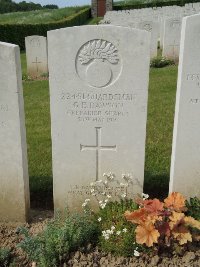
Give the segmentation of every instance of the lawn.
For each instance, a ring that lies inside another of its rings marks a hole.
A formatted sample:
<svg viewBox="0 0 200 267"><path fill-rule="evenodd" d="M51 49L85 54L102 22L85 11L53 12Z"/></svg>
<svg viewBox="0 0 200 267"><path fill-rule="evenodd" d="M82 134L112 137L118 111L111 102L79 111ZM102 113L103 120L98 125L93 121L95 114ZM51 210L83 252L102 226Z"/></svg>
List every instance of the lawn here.
<svg viewBox="0 0 200 267"><path fill-rule="evenodd" d="M74 14L85 8L87 6L83 6L79 7L69 7L58 9L50 9L33 11L25 12L17 12L2 14L0 14L0 24L33 24L46 23L58 21L62 20L69 16Z"/></svg>
<svg viewBox="0 0 200 267"><path fill-rule="evenodd" d="M167 195L170 166L171 146L172 141L173 121L175 103L175 99L177 72L177 66L171 66L160 69L150 69L150 75L148 109L146 149L145 170L145 184L144 191L152 196L162 197ZM52 172L51 149L50 124L49 97L49 88L48 81L23 81L24 90L25 112L26 118L27 136L30 180L31 198L32 206L52 207ZM26 67L25 56L23 53L21 56L23 74L26 74Z"/></svg>

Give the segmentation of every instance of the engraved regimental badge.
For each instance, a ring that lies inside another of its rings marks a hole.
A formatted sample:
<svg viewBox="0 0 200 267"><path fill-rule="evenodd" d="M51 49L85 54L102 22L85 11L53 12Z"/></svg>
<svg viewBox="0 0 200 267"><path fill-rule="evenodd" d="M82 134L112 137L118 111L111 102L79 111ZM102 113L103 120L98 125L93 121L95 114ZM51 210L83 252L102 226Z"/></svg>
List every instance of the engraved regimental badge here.
<svg viewBox="0 0 200 267"><path fill-rule="evenodd" d="M120 74L121 70L121 66L122 66L120 57L117 49L111 42L99 39L97 41L96 39L87 42L80 48L77 54L76 61L76 69L77 73L82 80L86 82L89 86L99 88L105 87L110 85L114 83L118 78Z"/></svg>

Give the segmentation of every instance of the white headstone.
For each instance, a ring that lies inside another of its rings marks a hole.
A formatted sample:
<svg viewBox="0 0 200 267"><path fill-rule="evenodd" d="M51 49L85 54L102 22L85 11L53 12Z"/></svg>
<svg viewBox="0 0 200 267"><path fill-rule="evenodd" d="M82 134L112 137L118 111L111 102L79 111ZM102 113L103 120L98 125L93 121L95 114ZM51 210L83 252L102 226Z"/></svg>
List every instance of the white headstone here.
<svg viewBox="0 0 200 267"><path fill-rule="evenodd" d="M27 220L29 205L29 190L28 171L25 127L24 110L23 101L22 82L20 58L20 54L19 47L15 45L0 42L0 221L7 222L23 222Z"/></svg>
<svg viewBox="0 0 200 267"><path fill-rule="evenodd" d="M158 22L150 21L142 21L138 24L138 28L144 30L149 31L151 34L151 39L150 54L151 58L156 57L157 55L158 42L159 32L159 24Z"/></svg>
<svg viewBox="0 0 200 267"><path fill-rule="evenodd" d="M175 116L173 140L173 144L171 164L170 192L175 191L181 192L183 194L188 197L196 196L200 197L200 55L199 51L200 43L200 15L194 15L194 16L183 18L183 24L181 40L180 55L178 79Z"/></svg>
<svg viewBox="0 0 200 267"><path fill-rule="evenodd" d="M68 28L48 32L50 84L52 141L53 149L54 204L56 209L63 209L67 206L71 209L80 209L83 201L90 196L89 183L102 179L104 173L113 172L119 178L124 173L132 173L135 183L128 188L128 193L136 194L142 192L143 183L147 104L147 97L149 66L150 34L145 31L117 26L103 25L105 26L87 26ZM111 192L115 195L115 188Z"/></svg>
<svg viewBox="0 0 200 267"><path fill-rule="evenodd" d="M47 74L48 72L47 53L47 42L46 37L40 36L29 36L25 38L26 53L27 65L27 72L29 76L36 77L40 76L43 74Z"/></svg>
<svg viewBox="0 0 200 267"><path fill-rule="evenodd" d="M181 19L179 18L171 18L165 20L164 29L163 44L163 48L162 55L167 58L177 61L179 57L180 38L181 30Z"/></svg>

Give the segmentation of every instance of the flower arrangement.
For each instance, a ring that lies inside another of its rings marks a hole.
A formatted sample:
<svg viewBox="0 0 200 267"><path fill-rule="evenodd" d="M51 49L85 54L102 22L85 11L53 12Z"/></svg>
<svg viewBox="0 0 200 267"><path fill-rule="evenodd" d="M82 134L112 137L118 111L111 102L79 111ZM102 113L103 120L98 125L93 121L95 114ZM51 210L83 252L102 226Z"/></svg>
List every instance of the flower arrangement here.
<svg viewBox="0 0 200 267"><path fill-rule="evenodd" d="M144 245L151 248L154 244L170 246L174 242L178 242L180 246L188 242L192 242L193 238L196 240L200 240L200 236L198 235L198 231L193 231L193 229L200 230L200 222L194 219L193 217L185 215L186 209L186 200L181 194L177 192L173 192L162 202L156 198L154 199L141 198L136 201L139 205L139 209L132 211L126 211L124 214L126 220L138 226L135 229L135 236L137 244Z"/></svg>

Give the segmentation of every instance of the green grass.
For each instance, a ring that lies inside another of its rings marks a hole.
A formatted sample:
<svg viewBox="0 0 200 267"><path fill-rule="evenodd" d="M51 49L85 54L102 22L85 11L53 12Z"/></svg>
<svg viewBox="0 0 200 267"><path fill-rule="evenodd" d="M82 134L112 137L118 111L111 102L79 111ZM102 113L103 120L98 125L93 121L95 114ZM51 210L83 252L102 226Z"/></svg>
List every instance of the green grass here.
<svg viewBox="0 0 200 267"><path fill-rule="evenodd" d="M177 71L177 66L171 66L167 67L158 69L151 69L150 74L148 109L147 129L146 148L145 173L145 187L144 191L149 193L154 196L165 196L167 195L170 167L170 162L172 141L173 123L174 118L175 98L176 91Z"/></svg>
<svg viewBox="0 0 200 267"><path fill-rule="evenodd" d="M87 6L83 6L79 7L69 7L58 9L50 10L52 9L23 12L17 12L2 14L0 16L0 24L31 24L46 23L58 21L62 20L71 15L78 12L86 7Z"/></svg>
<svg viewBox="0 0 200 267"><path fill-rule="evenodd" d="M50 123L49 96L49 88L48 81L34 81L30 82L23 82L24 92L25 111L26 121L26 128L27 136L28 152L29 174L30 178L31 200L33 206L37 206L42 201L44 206L52 206L52 171L51 148Z"/></svg>
<svg viewBox="0 0 200 267"><path fill-rule="evenodd" d="M27 69L26 56L25 52L22 52L21 55L21 61L22 73L23 77L25 75L27 75Z"/></svg>
<svg viewBox="0 0 200 267"><path fill-rule="evenodd" d="M117 0L119 1L115 0L114 1L114 6L120 6L118 5L123 6L129 5L140 4L147 4L152 3L156 4L157 3L168 2L171 0L121 0L123 1Z"/></svg>
<svg viewBox="0 0 200 267"><path fill-rule="evenodd" d="M175 99L177 72L177 66L172 66L159 69L150 69L150 75L148 109L147 135L146 142L145 178L144 192L148 193L152 196L162 197L167 195L170 166L171 148L172 141L173 121L175 103ZM50 122L49 99L49 88L48 81L30 81L28 82L23 82L27 133L30 183L32 206L39 206L52 207L52 172L51 149ZM23 73L26 74L26 66L25 55L23 52L21 57Z"/></svg>

